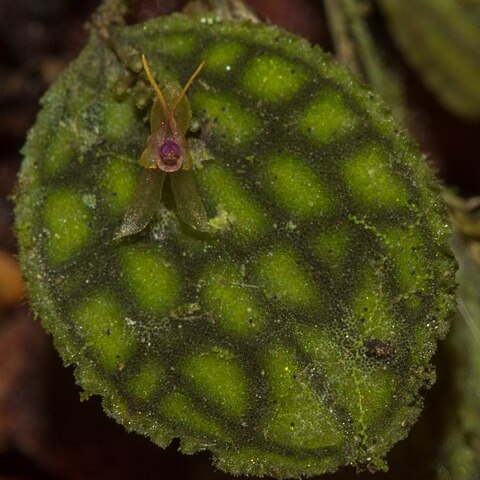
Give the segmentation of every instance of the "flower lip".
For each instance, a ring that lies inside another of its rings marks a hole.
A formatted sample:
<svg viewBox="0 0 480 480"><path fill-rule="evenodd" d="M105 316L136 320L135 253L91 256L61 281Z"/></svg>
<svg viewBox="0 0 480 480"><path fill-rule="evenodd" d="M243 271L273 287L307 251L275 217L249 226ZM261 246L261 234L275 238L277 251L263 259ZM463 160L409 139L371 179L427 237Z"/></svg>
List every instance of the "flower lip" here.
<svg viewBox="0 0 480 480"><path fill-rule="evenodd" d="M181 166L182 162L181 155L182 153L180 145L172 139L166 139L162 144L157 147L157 151L158 159L157 163L160 169L164 171L169 172L177 171Z"/></svg>
<svg viewBox="0 0 480 480"><path fill-rule="evenodd" d="M181 153L180 147L175 141L171 140L166 140L159 148L159 155L164 162L168 164L173 164L177 162L180 157Z"/></svg>

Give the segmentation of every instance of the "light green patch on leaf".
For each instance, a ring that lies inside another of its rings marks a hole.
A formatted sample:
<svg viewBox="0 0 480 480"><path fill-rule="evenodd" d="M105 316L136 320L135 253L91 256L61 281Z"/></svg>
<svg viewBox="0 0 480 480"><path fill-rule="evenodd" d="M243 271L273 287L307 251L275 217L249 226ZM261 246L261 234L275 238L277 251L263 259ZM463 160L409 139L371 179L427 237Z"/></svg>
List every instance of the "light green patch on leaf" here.
<svg viewBox="0 0 480 480"><path fill-rule="evenodd" d="M209 72L213 72L217 74L231 74L236 71L235 66L245 51L245 47L241 44L236 42L232 42L224 41L226 42L215 43L209 46L203 53L203 57L205 60L205 71Z"/></svg>
<svg viewBox="0 0 480 480"><path fill-rule="evenodd" d="M81 302L74 310L72 315L75 320L78 332L84 339L86 346L90 348L98 358L101 364L108 368L118 368L123 362L127 361L134 347L134 342L132 334L126 330L125 320L120 307L115 298L111 295L107 293L98 293Z"/></svg>
<svg viewBox="0 0 480 480"><path fill-rule="evenodd" d="M43 158L42 165L42 171L49 177L62 173L73 159L76 153L77 145L77 136L74 129L73 130L70 125L58 128L52 142L49 146L47 155Z"/></svg>
<svg viewBox="0 0 480 480"><path fill-rule="evenodd" d="M330 88L324 88L320 94L307 108L301 115L299 119L299 125L301 130L307 135L316 141L323 143L328 143L344 137L353 131L359 125L359 119L349 106L347 106L341 92Z"/></svg>
<svg viewBox="0 0 480 480"><path fill-rule="evenodd" d="M143 402L149 402L161 386L165 378L164 368L157 362L146 363L136 375L129 380L128 384L129 392L137 399Z"/></svg>
<svg viewBox="0 0 480 480"><path fill-rule="evenodd" d="M267 188L271 193L273 197L287 212L298 217L307 218L320 217L328 213L332 207L332 200L325 187L320 181L316 174L301 160L289 155L276 155L269 161L266 166L264 175Z"/></svg>
<svg viewBox="0 0 480 480"><path fill-rule="evenodd" d="M208 162L202 169L197 171L197 178L200 186L205 192L204 197L219 206L221 206L220 210L225 212L231 225L233 231L248 239L253 239L261 235L265 227L265 216L260 206L252 199L248 196L248 191L244 189L235 177L224 168L212 162Z"/></svg>
<svg viewBox="0 0 480 480"><path fill-rule="evenodd" d="M210 91L197 91L192 96L193 106L196 111L204 111L207 117L208 129L211 133L211 135L224 140L226 144L235 145L240 145L247 144L254 140L260 133L260 124L257 118L251 113L239 102L226 93Z"/></svg>
<svg viewBox="0 0 480 480"><path fill-rule="evenodd" d="M138 173L138 166L127 157L123 155L114 155L104 167L103 176L103 185L105 193L105 202L109 212L113 215L123 214L129 205L133 195L137 181Z"/></svg>
<svg viewBox="0 0 480 480"><path fill-rule="evenodd" d="M227 414L233 417L241 417L245 413L248 406L248 400L249 396L248 387L248 381L244 372L239 363L231 355L215 349L211 351L193 355L189 357L184 361L182 369L184 376L189 379L198 391L203 394L206 401L212 403L217 407L221 409Z"/></svg>
<svg viewBox="0 0 480 480"><path fill-rule="evenodd" d="M130 140L129 136L136 130L136 125L138 121L136 109L133 103L129 101L119 102L113 99L110 99L105 102L104 111L104 134L106 139L113 144L114 147L120 144L126 144Z"/></svg>
<svg viewBox="0 0 480 480"><path fill-rule="evenodd" d="M308 77L300 66L290 62L280 57L264 54L263 55L255 56L247 67L243 79L243 87L259 99L266 102L279 103L291 100L299 91L306 82Z"/></svg>
<svg viewBox="0 0 480 480"><path fill-rule="evenodd" d="M153 50L159 53L183 57L190 55L195 48L197 39L195 35L187 32L183 32L181 33L176 33L168 34L163 37L161 43L157 40L147 43Z"/></svg>
<svg viewBox="0 0 480 480"><path fill-rule="evenodd" d="M81 195L67 189L59 189L50 193L46 200L44 208L44 224L48 234L47 243L47 248L50 259L54 265L58 265L67 261L76 254L87 244L90 234L90 229L89 224L90 216L88 210L83 201Z"/></svg>
<svg viewBox="0 0 480 480"><path fill-rule="evenodd" d="M208 268L203 277L206 281L203 293L207 308L213 313L218 322L227 332L244 337L260 333L265 322L265 313L253 296L253 292L260 288L256 285L251 285L243 278L235 264L226 264Z"/></svg>
<svg viewBox="0 0 480 480"><path fill-rule="evenodd" d="M200 433L217 437L225 437L225 433L223 427L213 420L202 413L196 408L195 403L184 394L179 392L172 392L165 397L161 404L160 410L167 419L171 421L185 426Z"/></svg>
<svg viewBox="0 0 480 480"><path fill-rule="evenodd" d="M271 298L274 297L283 304L291 306L308 306L318 299L318 293L316 290L316 286L305 270L297 254L289 248L276 248L260 256L257 261L256 272L259 282L263 287L267 296Z"/></svg>
<svg viewBox="0 0 480 480"><path fill-rule="evenodd" d="M146 309L156 313L164 313L171 309L178 301L180 290L180 279L173 265L167 261L164 255L152 247L147 248L139 247L125 247L121 253L122 271L127 286L134 294L138 302Z"/></svg>
<svg viewBox="0 0 480 480"><path fill-rule="evenodd" d="M407 206L408 198L408 192L401 179L391 173L395 171L395 165L392 164L388 154L382 149L376 146L367 149L349 158L345 166L344 175L345 181L349 187L352 195L357 202L377 209L402 206Z"/></svg>

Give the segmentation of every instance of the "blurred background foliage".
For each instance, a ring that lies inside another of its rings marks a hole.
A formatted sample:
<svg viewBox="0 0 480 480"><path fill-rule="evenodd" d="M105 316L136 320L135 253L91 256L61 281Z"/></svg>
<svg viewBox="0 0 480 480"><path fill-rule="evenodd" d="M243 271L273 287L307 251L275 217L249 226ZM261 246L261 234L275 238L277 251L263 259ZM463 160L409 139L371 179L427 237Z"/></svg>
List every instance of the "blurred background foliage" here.
<svg viewBox="0 0 480 480"><path fill-rule="evenodd" d="M480 478L480 269L480 171L479 165L480 111L480 2L476 0L247 0L252 16L282 27L305 38L329 52L378 91L417 140L446 187L446 196L457 230L453 244L460 266L459 308L447 341L442 343L436 357L438 381L427 396L425 410L408 437L389 452L390 473L356 475L352 468L323 479L405 479L473 480ZM28 310L15 256L16 247L12 229L12 194L21 158L19 151L38 110L41 95L82 48L89 33L85 23L101 1L97 0L0 0L0 479L195 479L228 479L233 477L214 470L206 453L190 456L178 455L175 444L163 451L138 435L129 433L105 416L97 399L81 403L71 370L63 368L50 340ZM130 0L127 21L133 23L184 9L187 0ZM202 4L219 4L220 0L204 0ZM188 8L198 9L200 1Z"/></svg>

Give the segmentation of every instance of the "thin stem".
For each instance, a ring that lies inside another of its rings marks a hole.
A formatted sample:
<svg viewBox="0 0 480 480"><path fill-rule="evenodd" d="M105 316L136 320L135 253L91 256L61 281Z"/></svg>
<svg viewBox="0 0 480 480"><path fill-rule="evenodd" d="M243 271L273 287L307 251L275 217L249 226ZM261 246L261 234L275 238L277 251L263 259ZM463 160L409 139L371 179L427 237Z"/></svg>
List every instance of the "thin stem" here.
<svg viewBox="0 0 480 480"><path fill-rule="evenodd" d="M403 93L396 75L384 65L379 51L366 21L366 10L369 4L364 0L326 0L325 4L337 51L340 60L344 60L353 71L360 73L387 102L398 119L404 122L405 112L403 101Z"/></svg>
<svg viewBox="0 0 480 480"><path fill-rule="evenodd" d="M325 0L324 4L328 22L331 32L337 58L340 62L348 67L352 71L358 74L361 73L356 50L348 31L348 23L344 13L338 0Z"/></svg>
<svg viewBox="0 0 480 480"><path fill-rule="evenodd" d="M385 77L384 73L384 69L377 50L365 21L365 15L358 0L341 0L344 12L349 24L352 36L357 46L359 56L361 57L366 76L370 83L379 91L383 90Z"/></svg>

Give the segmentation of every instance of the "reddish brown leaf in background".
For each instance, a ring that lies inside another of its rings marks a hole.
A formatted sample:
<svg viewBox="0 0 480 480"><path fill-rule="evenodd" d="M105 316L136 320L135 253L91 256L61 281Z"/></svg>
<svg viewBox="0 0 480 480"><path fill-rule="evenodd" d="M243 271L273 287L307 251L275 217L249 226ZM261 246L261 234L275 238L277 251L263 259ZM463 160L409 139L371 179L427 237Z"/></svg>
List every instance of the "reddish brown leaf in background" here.
<svg viewBox="0 0 480 480"><path fill-rule="evenodd" d="M306 38L312 43L321 44L325 45L329 41L329 37L326 27L325 19L323 15L322 2L309 0L246 0L251 7L261 18L269 23L283 27L286 30Z"/></svg>
<svg viewBox="0 0 480 480"><path fill-rule="evenodd" d="M136 23L144 21L159 15L166 15L182 9L188 0L130 0L127 17L127 23Z"/></svg>
<svg viewBox="0 0 480 480"><path fill-rule="evenodd" d="M4 450L10 446L17 446L28 449L34 444L32 439L42 437L46 426L42 412L45 399L46 387L42 381L42 374L46 366L45 354L49 347L47 338L40 325L32 321L27 312L26 308L22 308L1 321L0 328L0 450Z"/></svg>

